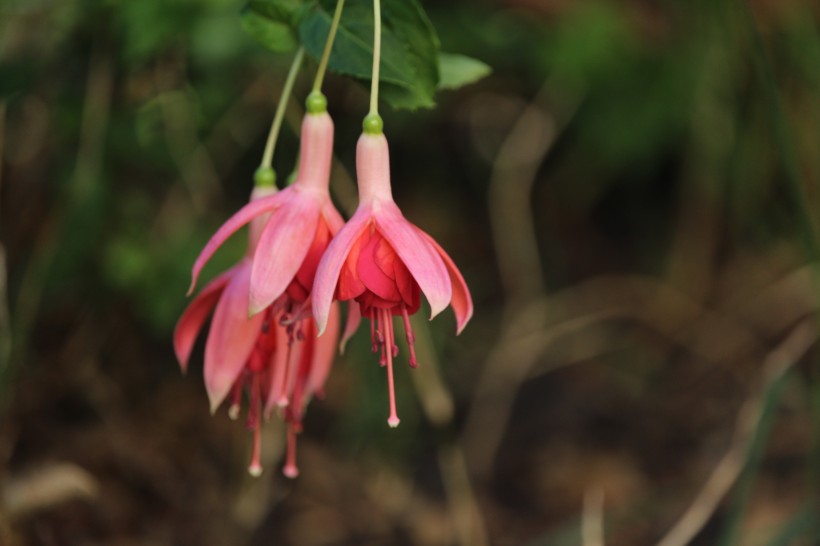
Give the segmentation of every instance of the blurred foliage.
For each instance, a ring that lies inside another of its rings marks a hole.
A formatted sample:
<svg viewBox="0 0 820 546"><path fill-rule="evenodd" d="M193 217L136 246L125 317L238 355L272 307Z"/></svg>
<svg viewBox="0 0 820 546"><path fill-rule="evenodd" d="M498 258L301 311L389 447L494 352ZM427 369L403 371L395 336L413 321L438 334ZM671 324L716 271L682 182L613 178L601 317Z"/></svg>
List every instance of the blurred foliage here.
<svg viewBox="0 0 820 546"><path fill-rule="evenodd" d="M326 398L311 405L306 426L302 478L284 485L270 461L264 498L241 480L247 437L223 416L209 417L198 365L187 378L179 377L170 345L171 331L184 306L192 261L215 229L247 199L293 46L301 39L316 61L332 1L279 13L285 2L222 0L0 0L0 235L7 274L0 305L8 308L13 352L0 366L0 482L7 483L39 465L66 459L87 469L101 485L96 502L66 504L14 520L0 504L0 545L73 543L128 544L452 544L458 541L438 449L460 437L473 413L472 396L506 327L541 327L515 318L497 259L514 241L498 239L491 212L501 206L488 198L502 145L527 105L537 105L554 140L543 161L532 150L546 138L537 132L514 152L521 166L536 160L531 190L508 223L531 214L548 305L545 330L593 314L627 289L571 299L602 278L642 275L673 291L701 313L688 321L670 307L641 324L622 318L558 337L524 374L489 475L476 473L474 488L492 544L579 544L579 512L584 489L595 479L606 489L608 544L653 544L683 510L726 447L740 403L760 372L760 363L798 321L816 313L816 290L800 273L815 257L800 240L815 239L820 219L820 12L811 0L728 2L498 0L422 2L432 24L422 48L424 77L404 65L421 61L400 57L391 76L417 107L438 104L434 110L383 112L394 168L394 192L407 217L435 236L463 270L476 300L476 317L461 337L454 339L452 316L430 323L431 344L455 407L452 424L439 428L426 417L406 369L396 371L402 427L390 433L384 428L385 381L361 334L335 366ZM816 544L810 519L818 493L818 375L814 352L786 382L753 462L731 501L722 505L699 539L710 544L727 535L736 544ZM362 87L336 74L327 79L328 106L337 126L337 156L349 172L368 97ZM334 71L367 80L367 47L330 63ZM294 167L297 143L293 127L286 129L273 164L281 174ZM245 251L242 237L234 237L206 269L207 278L227 268ZM719 319L728 320L754 339L738 350ZM300 104L316 67L310 62L296 85ZM630 311L651 311L664 292L660 289ZM487 446L464 444L468 467ZM788 182L796 177L806 196L799 204ZM529 182L514 169L509 191ZM343 176L338 170L333 189L341 193ZM384 2L411 11L416 3Z"/></svg>

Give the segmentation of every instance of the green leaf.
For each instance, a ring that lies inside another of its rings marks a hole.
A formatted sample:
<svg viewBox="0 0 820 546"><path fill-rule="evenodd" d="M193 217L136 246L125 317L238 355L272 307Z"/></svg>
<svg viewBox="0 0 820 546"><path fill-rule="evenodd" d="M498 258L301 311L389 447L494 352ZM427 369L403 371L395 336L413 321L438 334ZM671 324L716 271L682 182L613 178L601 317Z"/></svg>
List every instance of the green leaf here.
<svg viewBox="0 0 820 546"><path fill-rule="evenodd" d="M446 53L443 52L438 55L440 79L438 83L438 89L446 89L453 90L474 83L490 74L492 70L490 66L479 60L462 55Z"/></svg>
<svg viewBox="0 0 820 546"><path fill-rule="evenodd" d="M434 97L439 79L438 56L439 41L431 24L424 11L416 0L382 0L382 47L380 71L380 97L395 109L429 108L434 106ZM370 82L373 51L373 9L371 0L347 0L328 65L329 71L353 77L365 82ZM306 10L299 24L299 37L308 54L317 59L321 56L329 30L336 0L320 0L310 9Z"/></svg>
<svg viewBox="0 0 820 546"><path fill-rule="evenodd" d="M252 37L268 49L274 52L285 52L294 49L297 43L297 39L294 22L294 16L302 5L302 0L252 0L242 9L241 20L244 30Z"/></svg>

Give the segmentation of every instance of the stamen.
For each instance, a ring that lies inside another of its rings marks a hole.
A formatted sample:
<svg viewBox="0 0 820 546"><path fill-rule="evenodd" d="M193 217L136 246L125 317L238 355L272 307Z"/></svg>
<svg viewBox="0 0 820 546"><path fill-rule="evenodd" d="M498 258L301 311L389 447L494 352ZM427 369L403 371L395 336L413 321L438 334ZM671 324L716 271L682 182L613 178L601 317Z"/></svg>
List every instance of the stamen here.
<svg viewBox="0 0 820 546"><path fill-rule="evenodd" d="M415 336L412 330L409 316L406 305L402 304L402 316L405 330L406 338L410 354L408 363L412 368L416 368L418 365L414 348Z"/></svg>
<svg viewBox="0 0 820 546"><path fill-rule="evenodd" d="M286 462L283 468L283 474L289 478L295 478L300 474L296 462L296 431L292 423L288 428L287 449Z"/></svg>
<svg viewBox="0 0 820 546"><path fill-rule="evenodd" d="M298 362L294 364L293 360L297 358L301 360L299 352L291 351L291 346L289 346L286 365L287 369L279 400L277 402L278 406L283 408L289 405L289 394L294 383L294 379L299 367ZM300 346L299 350L304 350L304 346Z"/></svg>
<svg viewBox="0 0 820 546"><path fill-rule="evenodd" d="M248 430L252 430L257 426L260 421L261 388L261 384L258 374L252 374L250 382L250 398L246 425Z"/></svg>
<svg viewBox="0 0 820 546"><path fill-rule="evenodd" d="M228 415L231 420L237 420L240 414L241 408L242 392L244 380L244 376L240 376L234 383L231 390L231 403L228 410Z"/></svg>
<svg viewBox="0 0 820 546"><path fill-rule="evenodd" d="M283 366L278 366L273 370L274 374L272 385L272 395L279 397L276 402L278 406L283 407L287 405L287 396L285 392L285 384L286 378L290 365L292 345L289 343L286 350L287 355ZM284 396L284 404L282 404L282 399ZM281 350L281 348L277 348L277 350Z"/></svg>
<svg viewBox="0 0 820 546"><path fill-rule="evenodd" d="M290 402L288 395L288 385L290 385L293 380L293 370L296 366L291 362L293 355L290 349L292 347L288 344L288 357L285 363L285 372L283 375L283 380L281 388L279 392L279 400L276 401L276 405L282 408L286 407Z"/></svg>
<svg viewBox="0 0 820 546"><path fill-rule="evenodd" d="M288 389L292 391L292 397L291 402L288 408L291 422L297 426L296 430L301 433L302 425L302 415L304 408L304 390L308 377L310 369L312 355L307 346L303 345L300 357L299 368L293 387Z"/></svg>
<svg viewBox="0 0 820 546"><path fill-rule="evenodd" d="M376 314L375 309L371 309L370 326L371 334L372 352L374 353L378 352L378 345L376 337Z"/></svg>
<svg viewBox="0 0 820 546"><path fill-rule="evenodd" d="M261 384L257 375L254 375L252 383L251 405L249 410L248 421L248 425L253 429L253 441L251 459L248 469L249 474L255 477L261 476L263 470L261 464L261 421L260 417L261 409Z"/></svg>
<svg viewBox="0 0 820 546"><path fill-rule="evenodd" d="M383 314L381 309L377 310L373 309L374 314L378 313L377 315L377 322L376 335L381 349L381 353L379 361L379 365L383 367L387 364L386 347L384 329L386 325L383 319Z"/></svg>
<svg viewBox="0 0 820 546"><path fill-rule="evenodd" d="M283 317L280 323L284 326L294 323L298 323L305 319L312 317L312 312L311 307L309 304L309 299L300 305L294 310L292 304L287 307L293 311L285 317Z"/></svg>
<svg viewBox="0 0 820 546"><path fill-rule="evenodd" d="M385 344L387 348L386 352L387 356L387 367L389 398L390 412L388 420L388 425L392 428L398 427L400 421L397 415L394 385L393 364L393 353L392 348L394 341L392 323L392 317L389 310L382 310L382 322L385 327L386 339Z"/></svg>

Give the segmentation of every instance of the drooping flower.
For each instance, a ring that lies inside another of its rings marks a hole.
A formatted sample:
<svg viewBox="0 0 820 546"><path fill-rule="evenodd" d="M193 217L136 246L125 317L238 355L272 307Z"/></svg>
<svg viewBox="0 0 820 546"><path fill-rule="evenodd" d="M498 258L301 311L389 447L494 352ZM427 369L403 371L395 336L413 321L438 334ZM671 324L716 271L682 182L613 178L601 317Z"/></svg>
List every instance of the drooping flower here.
<svg viewBox="0 0 820 546"><path fill-rule="evenodd" d="M195 263L192 273L192 290L195 285L201 270L217 249L228 237L255 218L272 212L260 233L259 243L254 254L251 274L249 307L252 316L260 312L286 291L293 301L300 303L306 301L320 257L332 237L345 222L330 200L328 188L333 145L333 123L327 112L306 114L303 120L299 163L296 181L285 189L267 197L250 202L223 224L206 245Z"/></svg>
<svg viewBox="0 0 820 546"><path fill-rule="evenodd" d="M174 334L174 345L177 358L183 371L187 371L188 361L198 334L208 317L213 314L205 349L204 379L212 411L213 413L233 389L234 397L230 412L235 419L239 414L239 404L243 390L247 389L249 396L248 427L254 432L254 447L249 471L253 474L262 473L259 459L262 406L269 389L271 368L276 354L282 354L283 330L273 319L270 312L249 317L247 312L250 276L252 268L251 257L256 248L260 230L267 218L261 215L251 225L248 250L239 263L210 282L186 309L177 324ZM256 188L252 196L252 203L269 195L276 189Z"/></svg>
<svg viewBox="0 0 820 546"><path fill-rule="evenodd" d="M393 358L399 353L393 330L393 315L402 317L410 353L409 362L414 368L417 364L413 346L414 338L409 318L419 307L422 292L431 306L431 319L449 305L453 307L457 323L457 333L461 332L472 315L473 305L469 291L461 274L445 251L427 234L404 218L393 199L390 182L389 151L385 135L365 132L358 141L356 161L360 204L356 212L334 238L326 250L316 273L312 298L313 312L320 334L328 323L333 300L356 300L362 316L370 319L373 352L381 351L380 364L386 366L390 403L388 424L394 428L399 422L396 410L393 374Z"/></svg>
<svg viewBox="0 0 820 546"><path fill-rule="evenodd" d="M201 270L217 249L227 238L243 226L261 217L268 217L260 231L258 243L252 256L249 283L248 313L253 317L277 301L291 335L306 329L302 324L310 315L308 301L318 263L332 238L345 223L330 199L328 189L333 143L333 123L327 112L305 114L302 126L300 159L295 182L282 191L251 202L226 221L208 242L193 266L191 290L195 285ZM285 407L288 402L287 390L272 389L271 394L279 397L268 403ZM359 320L357 311L353 308L348 317L347 332L354 332ZM220 385L227 389L231 385Z"/></svg>
<svg viewBox="0 0 820 546"><path fill-rule="evenodd" d="M210 283L194 301L180 320L175 337L178 357L184 370L197 333L212 309L216 307L206 348L205 376L212 412L232 393L231 416L238 416L243 390L247 390L249 398L248 425L254 432L254 448L250 472L259 474L259 428L262 417L279 408L288 424L288 457L283 472L291 478L298 473L295 461L295 435L301 431L301 421L305 406L312 396L320 392L330 369L339 339L339 308L331 311L329 336L317 339L309 307L310 292L318 262L331 239L344 223L329 198L328 187L333 140L333 124L328 113L307 113L303 122L298 174L295 183L282 191L269 190L266 195L257 195L220 228L206 245L193 266L191 292L203 267L221 244L244 225L250 223L251 240L246 257L235 267ZM351 307L348 320L348 334L354 332L359 320L358 310Z"/></svg>

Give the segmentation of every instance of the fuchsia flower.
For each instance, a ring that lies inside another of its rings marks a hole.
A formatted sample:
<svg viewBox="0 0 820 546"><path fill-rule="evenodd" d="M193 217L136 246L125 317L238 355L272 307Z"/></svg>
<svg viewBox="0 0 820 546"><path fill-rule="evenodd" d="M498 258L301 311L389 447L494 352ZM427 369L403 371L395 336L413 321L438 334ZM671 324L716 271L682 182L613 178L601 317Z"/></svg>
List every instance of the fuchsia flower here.
<svg viewBox="0 0 820 546"><path fill-rule="evenodd" d="M329 336L317 338L314 324L307 309L314 277L319 261L334 234L341 228L344 222L330 200L328 187L333 141L333 124L328 113L305 115L302 127L300 160L296 182L281 192L256 190L253 199L222 226L206 245L193 266L191 292L204 265L227 238L247 223L252 224L248 254L239 264L210 283L192 303L180 319L175 334L177 355L184 370L198 332L212 309L216 307L206 347L205 380L212 412L232 393L231 415L237 417L243 390L249 390L248 426L254 431L254 449L250 470L254 474L262 473L259 464L259 430L263 403L266 416L276 407L283 408L288 425L288 458L283 472L292 477L298 473L295 463L295 436L300 430L304 406L314 394L320 393L333 360L339 336L339 307L330 311ZM358 310L351 309L348 320L346 337L355 330L359 320Z"/></svg>
<svg viewBox="0 0 820 546"><path fill-rule="evenodd" d="M327 112L307 115L303 119L299 166L294 184L280 192L251 202L227 220L206 245L193 267L191 291L195 285L202 268L226 239L243 226L261 215L274 212L262 228L257 248L253 256L250 283L250 314L254 315L264 309L286 291L293 302L304 303L310 290L318 262L333 235L342 227L344 221L330 200L328 187L333 145L333 123Z"/></svg>
<svg viewBox="0 0 820 546"><path fill-rule="evenodd" d="M431 306L431 319L451 304L455 313L459 334L472 316L473 308L470 293L462 276L450 258L431 237L405 219L393 200L391 191L388 144L383 134L363 133L357 144L357 170L360 204L355 214L333 239L318 266L313 287L313 312L320 334L330 322L333 299L358 301L361 316L371 319L371 338L374 352L381 351L380 363L387 368L390 408L388 423L392 428L400 423L396 411L392 362L398 351L393 330L392 316L402 316L410 352L409 363L413 368L417 365L413 346L414 338L409 319L419 308L421 291Z"/></svg>

